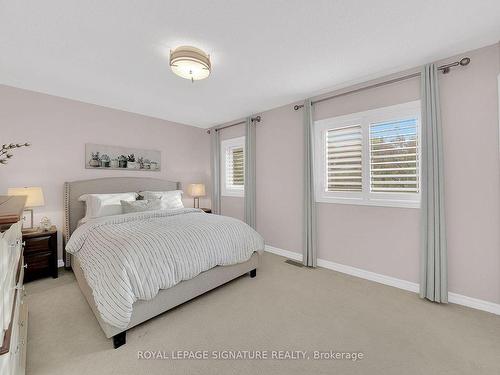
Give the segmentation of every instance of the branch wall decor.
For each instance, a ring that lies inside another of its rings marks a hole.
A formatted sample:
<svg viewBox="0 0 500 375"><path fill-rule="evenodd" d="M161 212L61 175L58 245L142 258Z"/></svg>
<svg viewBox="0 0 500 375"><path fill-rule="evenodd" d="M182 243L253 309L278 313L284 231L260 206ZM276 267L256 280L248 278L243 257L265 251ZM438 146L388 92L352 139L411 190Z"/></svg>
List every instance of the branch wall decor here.
<svg viewBox="0 0 500 375"><path fill-rule="evenodd" d="M17 148L26 147L31 146L31 144L27 142L26 143L20 144L21 143L13 144L15 143L7 144L3 144L1 149L0 152L0 164L4 165L8 163L8 160L12 158L14 156L13 155L10 151Z"/></svg>

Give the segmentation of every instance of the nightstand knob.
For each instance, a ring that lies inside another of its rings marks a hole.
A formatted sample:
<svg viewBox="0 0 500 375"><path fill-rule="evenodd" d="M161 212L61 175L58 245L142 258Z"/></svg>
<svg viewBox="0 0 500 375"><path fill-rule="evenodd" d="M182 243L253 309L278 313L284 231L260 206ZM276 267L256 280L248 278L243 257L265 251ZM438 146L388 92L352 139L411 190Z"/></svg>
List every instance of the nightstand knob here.
<svg viewBox="0 0 500 375"><path fill-rule="evenodd" d="M24 264L23 266L26 270L28 268L28 264Z"/></svg>
<svg viewBox="0 0 500 375"><path fill-rule="evenodd" d="M24 240L22 243L23 248L24 247L26 246L26 242Z"/></svg>

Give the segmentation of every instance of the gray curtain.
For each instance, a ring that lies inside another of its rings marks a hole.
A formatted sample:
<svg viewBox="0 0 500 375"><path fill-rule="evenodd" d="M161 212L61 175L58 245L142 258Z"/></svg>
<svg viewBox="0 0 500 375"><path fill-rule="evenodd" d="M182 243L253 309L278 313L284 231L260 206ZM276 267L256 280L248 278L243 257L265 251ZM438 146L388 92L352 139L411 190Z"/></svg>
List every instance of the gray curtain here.
<svg viewBox="0 0 500 375"><path fill-rule="evenodd" d="M256 125L254 121L253 122L250 116L246 121L245 130L245 154L244 161L245 159L244 194L244 221L254 229L256 228L256 161L255 157L256 149Z"/></svg>
<svg viewBox="0 0 500 375"><path fill-rule="evenodd" d="M421 167L422 171L421 182L422 191L421 218L422 238L420 284L420 296L435 302L448 303L447 276L447 263L445 225L443 164L443 152L438 83L438 72L435 64L427 64L422 71L421 89L422 103L422 139L421 144L422 148Z"/></svg>
<svg viewBox="0 0 500 375"><path fill-rule="evenodd" d="M211 138L211 166L212 188L211 200L212 204L212 213L216 214L220 214L221 209L220 208L221 195L220 188L220 139L219 132L212 128L210 132Z"/></svg>
<svg viewBox="0 0 500 375"><path fill-rule="evenodd" d="M303 222L304 230L303 261L304 265L310 267L316 267L317 263L317 246L316 223L316 206L314 188L313 166L314 156L314 131L312 115L312 104L310 98L304 101L303 115L304 114L303 124L304 138L304 217Z"/></svg>

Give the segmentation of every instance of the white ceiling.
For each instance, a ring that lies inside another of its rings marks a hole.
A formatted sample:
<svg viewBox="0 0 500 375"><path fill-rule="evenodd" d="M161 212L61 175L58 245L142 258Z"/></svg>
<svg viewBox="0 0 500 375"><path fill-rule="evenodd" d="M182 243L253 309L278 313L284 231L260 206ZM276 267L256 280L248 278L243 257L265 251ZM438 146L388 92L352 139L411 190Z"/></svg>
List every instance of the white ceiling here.
<svg viewBox="0 0 500 375"><path fill-rule="evenodd" d="M129 0L46 0L42 1L0 0L0 83L202 127L230 121L307 97L355 80L410 67L497 42L500 38L500 0L495 0L266 0L172 0L135 1ZM168 50L184 44L194 45L211 54L213 73L207 80L191 83L172 74L168 65Z"/></svg>

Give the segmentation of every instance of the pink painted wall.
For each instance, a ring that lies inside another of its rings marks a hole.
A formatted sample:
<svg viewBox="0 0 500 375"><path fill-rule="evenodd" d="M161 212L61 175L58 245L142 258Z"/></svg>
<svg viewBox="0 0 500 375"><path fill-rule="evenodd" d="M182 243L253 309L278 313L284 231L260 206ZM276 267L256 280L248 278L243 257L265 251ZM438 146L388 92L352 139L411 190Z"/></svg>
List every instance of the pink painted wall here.
<svg viewBox="0 0 500 375"><path fill-rule="evenodd" d="M449 270L449 291L500 304L500 186L499 131L497 77L500 72L500 48L497 44L463 54L471 57L472 63L467 67L453 70L449 75L440 75L441 97L444 140L445 183ZM394 208L318 203L319 258L418 283L419 268L420 216L419 209ZM257 229L264 237L268 245L299 253L302 248L303 139L302 128L302 111L295 112L291 104L262 113L262 121L257 127ZM420 94L419 80L415 79L327 101L314 106L315 120L416 100ZM225 214L243 213L243 201L240 197L224 201ZM455 56L442 62L456 61Z"/></svg>
<svg viewBox="0 0 500 375"><path fill-rule="evenodd" d="M66 181L114 176L140 176L180 181L184 187L193 182L201 182L209 185L210 167L209 163L210 141L205 130L139 115L75 101L0 85L0 143L21 142L30 141L33 147L15 150L15 155L7 166L0 166L0 194L6 193L8 187L29 186L42 186L46 202L45 207L35 209L35 224L44 216L48 216L58 227L62 229L63 215L63 183ZM85 170L85 143L92 143L155 149L162 152L162 172L120 171ZM192 199L185 194L184 204L192 208ZM201 199L201 206L209 206L208 200Z"/></svg>
<svg viewBox="0 0 500 375"><path fill-rule="evenodd" d="M184 184L209 181L209 139L204 130L138 115L12 88L0 86L0 142L32 141L34 147L16 151L16 155L8 167L0 168L0 194L10 186L39 185L44 188L47 203L44 208L37 210L36 221L45 214L61 227L62 221L62 185L64 181L113 175L155 176L180 181ZM440 76L445 158L445 183L450 291L500 304L500 186L499 131L497 77L500 72L500 51L499 44L466 53L473 59L470 66L454 70L447 76ZM418 283L419 235L419 209L356 206L320 203L318 209L319 239L319 258ZM302 248L303 137L301 111L295 112L289 105L265 112L257 129L257 228L269 245L300 253ZM162 173L124 171L117 172L84 170L84 146L87 142L162 149ZM419 80L412 80L324 102L315 106L315 120L414 100L419 97ZM222 197L222 214L243 218L243 198ZM243 125L221 131L222 140L244 135ZM202 200L201 206L209 206L208 202ZM193 204L188 197L185 205Z"/></svg>
<svg viewBox="0 0 500 375"><path fill-rule="evenodd" d="M417 226L419 217L419 210L411 209L318 203L319 258L413 281L418 280L418 253L419 239ZM257 228L263 235L268 245L300 253L302 248L303 141L302 112L293 110L292 105L262 113L263 122L257 127ZM395 85L344 97L315 106L315 120L416 100L419 96L419 80L412 80ZM391 234L387 234L387 224L390 224Z"/></svg>
<svg viewBox="0 0 500 375"><path fill-rule="evenodd" d="M500 72L500 44L469 53L472 60L471 65L450 77L440 79L444 144L446 211L448 242L449 286L450 290L461 294L499 303L500 299L500 206L499 117L498 76Z"/></svg>
<svg viewBox="0 0 500 375"><path fill-rule="evenodd" d="M318 258L324 259L386 275L417 282L419 275L419 210L406 208L359 206L340 204L319 203L318 208L318 217L319 245ZM332 101L324 102L314 107L314 119L317 120L418 100L420 93L420 82L417 78L396 84L341 97Z"/></svg>

